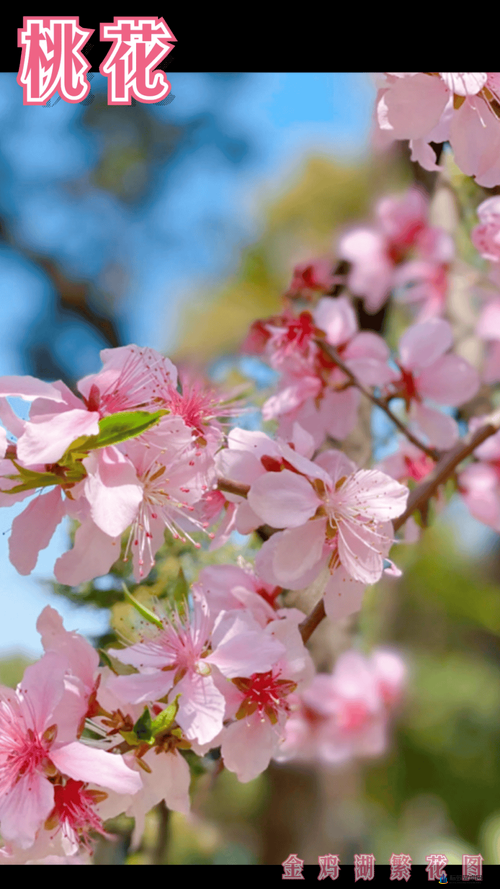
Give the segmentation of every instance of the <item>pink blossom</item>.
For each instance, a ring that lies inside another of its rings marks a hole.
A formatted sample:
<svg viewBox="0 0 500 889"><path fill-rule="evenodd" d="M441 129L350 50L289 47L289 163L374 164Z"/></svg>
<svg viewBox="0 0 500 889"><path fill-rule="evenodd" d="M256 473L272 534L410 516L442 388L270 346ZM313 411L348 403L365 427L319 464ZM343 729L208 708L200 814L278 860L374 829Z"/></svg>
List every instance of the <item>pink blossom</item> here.
<svg viewBox="0 0 500 889"><path fill-rule="evenodd" d="M500 433L496 433L488 439L473 452L478 462L471 463L459 474L459 490L468 508L473 516L496 531L500 534ZM481 425L485 418L474 418L470 422L469 427L472 432Z"/></svg>
<svg viewBox="0 0 500 889"><path fill-rule="evenodd" d="M317 292L328 292L339 279L332 274L333 260L326 257L300 263L294 267L293 276L290 286L286 294L287 297L292 298L311 299Z"/></svg>
<svg viewBox="0 0 500 889"><path fill-rule="evenodd" d="M357 651L347 651L339 657L332 675L318 674L300 696L297 707L287 723L285 738L276 755L277 760L298 759L313 762L319 760L329 765L335 765L357 756L378 756L383 753L387 745L388 715L400 698L405 681L406 667L400 656L393 652L380 649L367 658Z"/></svg>
<svg viewBox="0 0 500 889"><path fill-rule="evenodd" d="M351 432L357 421L360 392L353 387L349 378L319 347L311 336L322 337L334 347L344 362L356 377L367 386L381 385L392 379L393 373L388 366L389 351L383 340L374 333L366 331L359 332L357 318L350 301L345 297L323 297L311 313L303 313L297 321L308 316L307 329L303 319L300 329L308 332L300 338L296 336L289 342L293 327L290 320L286 341L271 334L264 348L271 364L282 372L277 391L263 405L263 419L279 418L279 436L290 438L295 421L311 433L317 446L321 445L327 435L341 441ZM274 329L269 325L265 325L268 332Z"/></svg>
<svg viewBox="0 0 500 889"><path fill-rule="evenodd" d="M234 721L224 729L219 739L225 766L229 771L235 772L242 783L250 781L267 768L271 758L276 752L284 736L285 725L292 711L295 693L311 681L313 673L312 662L298 631L298 623L303 617L302 613L290 608L282 619L273 621L268 625L268 630L286 648L283 655L269 671L259 672L233 679L233 690L227 693L228 703L228 717L234 716Z"/></svg>
<svg viewBox="0 0 500 889"><path fill-rule="evenodd" d="M496 263L500 262L500 200L497 195L482 202L477 209L477 214L481 223L473 229L471 233L471 238L474 245L479 252L484 258Z"/></svg>
<svg viewBox="0 0 500 889"><path fill-rule="evenodd" d="M263 522L285 530L271 544L273 552L272 570L277 583L286 586L300 584L306 571L317 568L319 572L327 560L332 571L340 564L352 579L366 585L378 581L383 571L384 558L392 542L389 521L404 512L408 492L406 488L376 470L359 470L340 452L329 451L322 453L315 463L303 464L296 473L286 468L260 476L251 486L247 497L251 507ZM270 545L268 541L260 552Z"/></svg>
<svg viewBox="0 0 500 889"><path fill-rule="evenodd" d="M224 686L223 677L245 675L251 669L270 669L284 649L248 617L232 619L229 624L222 613L216 623L210 615L204 598L199 594L195 600L192 619L182 619L178 616L171 621L164 620L164 629L125 649L112 650L112 654L123 662L137 667L141 672L128 676L122 676L109 680L109 689L123 700L136 703L161 699L172 690L175 695L180 694L179 710L176 719L188 739L193 739L202 745L212 740L221 731L225 712L225 698L219 687Z"/></svg>
<svg viewBox="0 0 500 889"><path fill-rule="evenodd" d="M121 757L87 746L76 739L79 726L88 704L83 688L77 682L64 679L70 665L65 657L50 651L37 664L27 668L23 679L16 691L2 688L0 702L0 819L2 834L5 839L23 848L31 847L38 831L54 808L54 786L49 779L60 772L69 778L84 781L92 780L119 793L134 793L140 786L140 779L126 766Z"/></svg>
<svg viewBox="0 0 500 889"><path fill-rule="evenodd" d="M378 311L385 302L393 286L394 274L397 264L408 258L409 253L425 244L425 239L428 228L427 218L428 214L427 199L419 189L413 187L405 195L398 197L393 196L380 199L376 206L376 223L374 227L358 227L344 234L339 242L338 249L339 255L350 262L352 266L348 276L348 284L352 292L364 298L366 310L371 313Z"/></svg>
<svg viewBox="0 0 500 889"><path fill-rule="evenodd" d="M499 77L497 73L396 73L385 74L385 81L378 93L376 111L379 145L387 144L396 139L409 139L413 159L429 170L438 169L430 143L450 142L458 166L467 175L474 176L478 184L488 188L500 184L500 124L496 109L499 92Z"/></svg>
<svg viewBox="0 0 500 889"><path fill-rule="evenodd" d="M448 352L454 340L450 324L442 319L434 318L410 327L403 335L400 341L400 357L398 362L401 374L400 379L394 382L388 390L390 395L404 398L412 420L433 444L443 448L451 448L458 438L458 426L452 418L422 403L425 397L441 405L459 406L471 399L479 388L479 374L464 358Z"/></svg>
<svg viewBox="0 0 500 889"><path fill-rule="evenodd" d="M170 360L151 348L141 348L135 345L130 345L111 349L102 350L100 356L104 366L102 371L83 378L78 384L78 389L84 398L88 411L97 411L101 417L123 411L144 410L154 411L164 407L171 387L175 387L177 383L177 370Z"/></svg>

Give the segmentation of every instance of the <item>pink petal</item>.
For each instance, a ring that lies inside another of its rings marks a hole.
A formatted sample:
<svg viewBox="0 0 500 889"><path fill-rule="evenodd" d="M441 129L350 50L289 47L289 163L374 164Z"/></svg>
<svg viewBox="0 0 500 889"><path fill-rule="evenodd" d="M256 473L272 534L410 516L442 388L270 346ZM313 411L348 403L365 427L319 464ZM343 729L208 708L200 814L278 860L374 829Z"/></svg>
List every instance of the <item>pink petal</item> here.
<svg viewBox="0 0 500 889"><path fill-rule="evenodd" d="M83 462L90 474L85 481L85 495L90 503L92 519L103 532L111 537L119 537L136 517L138 508L143 499L143 489L137 478L133 464L115 448L105 448Z"/></svg>
<svg viewBox="0 0 500 889"><path fill-rule="evenodd" d="M500 183L497 173L489 174L490 167L495 171L495 162L498 158L500 147L500 127L499 122L491 112L487 104L483 99L477 97L471 102L465 101L459 109L454 112L450 127L450 142L452 146L456 162L462 171L468 175L476 177L476 182L486 187L492 187Z"/></svg>
<svg viewBox="0 0 500 889"><path fill-rule="evenodd" d="M319 300L314 310L313 316L315 325L326 333L327 342L334 346L339 346L349 341L358 332L358 324L356 314L352 305L346 296L337 298L326 297Z"/></svg>
<svg viewBox="0 0 500 889"><path fill-rule="evenodd" d="M365 584L359 582L353 579L341 565L337 570L335 570L327 584L324 595L324 606L328 618L334 621L340 620L360 610L366 587Z"/></svg>
<svg viewBox="0 0 500 889"><path fill-rule="evenodd" d="M32 401L37 398L43 398L58 402L64 401L64 397L53 384L47 383L28 375L24 376L4 376L0 378L0 396L18 397L26 401Z"/></svg>
<svg viewBox="0 0 500 889"><path fill-rule="evenodd" d="M120 700L132 704L142 704L161 699L169 692L173 685L175 675L174 671L164 671L160 669L154 673L142 673L114 676L110 677L107 683L107 688ZM110 649L110 654L118 658L119 651Z"/></svg>
<svg viewBox="0 0 500 889"><path fill-rule="evenodd" d="M353 387L340 391L327 390L320 402L318 411L323 427L328 434L338 441L343 441L355 427L358 417L358 410L361 397L361 393Z"/></svg>
<svg viewBox="0 0 500 889"><path fill-rule="evenodd" d="M443 169L441 166L436 163L436 154L432 147L428 143L428 137L410 140L409 145L411 152L411 159L413 162L417 162L425 169L429 171L439 171Z"/></svg>
<svg viewBox="0 0 500 889"><path fill-rule="evenodd" d="M285 652L284 646L276 640L268 637L264 632L247 631L241 633L228 640L223 639L217 646L216 650L204 660L208 663L213 663L227 679L242 676L249 676L255 673L268 672Z"/></svg>
<svg viewBox="0 0 500 889"><path fill-rule="evenodd" d="M274 568L274 558L284 534L295 533L295 531L287 531L274 533L271 538L263 544L256 556L255 565L259 576L266 582L273 586L279 586L283 583L276 575ZM301 589L313 583L316 579L321 568L321 562L315 562L313 566L307 570L298 573L295 580L288 579L286 585L289 589L296 590Z"/></svg>
<svg viewBox="0 0 500 889"><path fill-rule="evenodd" d="M0 801L0 824L3 839L14 843L24 849L28 848L33 845L38 830L42 829L44 823L54 806L54 787L42 773L21 775L11 791L3 795Z"/></svg>
<svg viewBox="0 0 500 889"><path fill-rule="evenodd" d="M96 650L81 636L75 632L69 632L64 629L62 618L57 611L47 605L40 615L37 622L36 627L41 637L41 641L45 651L53 651L67 657L75 676L82 680L88 693L93 690L96 672L99 665L99 656Z"/></svg>
<svg viewBox="0 0 500 889"><path fill-rule="evenodd" d="M297 452L308 460L312 460L315 449L315 445L313 437L297 422L293 423L292 442L294 445Z"/></svg>
<svg viewBox="0 0 500 889"><path fill-rule="evenodd" d="M465 489L462 493L463 498L472 515L477 519L500 533L500 495L499 482L494 468L478 462L466 468L460 475L460 486Z"/></svg>
<svg viewBox="0 0 500 889"><path fill-rule="evenodd" d="M114 539L105 534L89 519L82 524L76 531L73 549L61 556L56 562L54 572L57 580L61 583L73 586L107 574L112 565L120 556L120 538Z"/></svg>
<svg viewBox="0 0 500 889"><path fill-rule="evenodd" d="M461 356L450 354L441 357L417 377L416 382L417 389L420 394L435 401L439 404L454 406L458 406L470 400L478 390L480 382L478 372Z"/></svg>
<svg viewBox="0 0 500 889"><path fill-rule="evenodd" d="M367 310L373 313L381 307L387 298L391 285L393 268L393 264L387 255L385 239L379 234L370 229L359 228L347 234L341 238L338 248L339 255L353 264L349 276L349 286L353 292L364 297Z"/></svg>
<svg viewBox="0 0 500 889"><path fill-rule="evenodd" d="M40 418L26 424L24 433L18 441L17 450L18 457L22 463L26 465L44 463L48 464L57 462L71 444L81 436L90 436L99 433L99 414L95 412L89 412L85 410L74 409Z"/></svg>
<svg viewBox="0 0 500 889"><path fill-rule="evenodd" d="M452 447L457 442L459 435L458 427L456 422L452 417L419 403L414 403L410 412L410 416L418 425L428 439L431 444L439 448L448 449Z"/></svg>
<svg viewBox="0 0 500 889"><path fill-rule="evenodd" d="M402 365L409 370L417 370L430 366L450 348L453 342L453 336L450 324L445 319L433 318L419 324L414 325L407 330L400 339L399 348Z"/></svg>
<svg viewBox="0 0 500 889"><path fill-rule="evenodd" d="M179 710L176 719L183 730L187 738L197 740L201 745L213 740L223 728L223 721L225 713L225 698L216 686L211 676L203 676L193 673L188 673L175 687L175 693L180 692Z"/></svg>
<svg viewBox="0 0 500 889"><path fill-rule="evenodd" d="M189 790L191 775L188 763L178 751L162 752L158 755L152 749L143 758L144 762L151 768L151 774L141 770L141 775L143 787L141 793L137 794L126 814L135 818L135 824L132 842L133 848L138 848L143 838L146 815L155 805L164 800L168 809L175 811L187 816L190 810Z"/></svg>
<svg viewBox="0 0 500 889"><path fill-rule="evenodd" d="M17 417L17 416L8 402L6 398L0 398L0 419L9 431L18 438L23 434L25 428L26 422Z"/></svg>
<svg viewBox="0 0 500 889"><path fill-rule="evenodd" d="M271 758L280 741L267 717L261 718L258 712L247 718L237 721L227 727L222 738L221 750L225 767L230 771L235 773L241 783L246 783L261 774L268 766Z"/></svg>
<svg viewBox="0 0 500 889"><path fill-rule="evenodd" d="M100 749L88 746L80 742L74 742L58 748L53 746L50 753L51 760L61 772L76 780L80 780L97 784L123 794L134 793L141 789L142 785L139 774L128 767L121 755L110 753Z"/></svg>
<svg viewBox="0 0 500 889"><path fill-rule="evenodd" d="M286 530L280 538L274 552L273 569L280 585L287 586L289 582L301 579L306 572L318 564L322 558L326 527L326 519L318 519L296 528Z"/></svg>
<svg viewBox="0 0 500 889"><path fill-rule="evenodd" d="M438 78L421 73L417 73L412 76L399 79L386 90L377 108L378 121L381 128L389 130L394 139L418 139L427 135L438 123L447 103L449 94L444 83Z"/></svg>
<svg viewBox="0 0 500 889"><path fill-rule="evenodd" d="M333 503L339 502L339 510L344 504L361 516L383 522L395 518L404 512L409 494L409 490L391 477L377 470L360 470L348 478L336 494Z"/></svg>
<svg viewBox="0 0 500 889"><path fill-rule="evenodd" d="M341 563L352 578L366 585L376 583L381 577L383 570L383 559L390 547L392 540L382 532L382 525L375 532L367 526L363 526L352 521L342 521L339 525L339 531L338 550Z"/></svg>
<svg viewBox="0 0 500 889"><path fill-rule="evenodd" d="M44 549L48 546L57 526L66 513L65 504L62 498L60 488L56 487L47 494L37 495L29 504L24 511L13 520L12 531L9 541L9 553L11 562L21 575L28 575L35 567L40 550Z"/></svg>
<svg viewBox="0 0 500 889"><path fill-rule="evenodd" d="M53 652L46 654L35 664L29 666L25 671L22 681L18 687L17 694L20 701L20 707L26 726L31 729L37 734L42 734L49 726L55 722L54 714L61 700L65 695L64 676L64 671L67 665L65 658Z"/></svg>
<svg viewBox="0 0 500 889"><path fill-rule="evenodd" d="M297 527L303 524L314 515L321 502L310 482L302 476L285 469L279 472L268 472L255 481L248 494L248 501L251 507L263 521L275 528Z"/></svg>

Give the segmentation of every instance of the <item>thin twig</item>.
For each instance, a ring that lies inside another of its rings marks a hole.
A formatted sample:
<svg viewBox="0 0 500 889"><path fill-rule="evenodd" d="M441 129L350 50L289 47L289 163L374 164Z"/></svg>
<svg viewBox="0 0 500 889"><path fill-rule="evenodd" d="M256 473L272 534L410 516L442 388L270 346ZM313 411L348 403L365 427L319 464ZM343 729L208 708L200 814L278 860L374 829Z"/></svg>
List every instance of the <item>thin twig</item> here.
<svg viewBox="0 0 500 889"><path fill-rule="evenodd" d="M459 441L455 447L445 453L431 472L409 495L407 507L404 513L393 521L393 525L395 532L401 527L413 513L422 507L445 481L450 477L457 466L467 457L484 441L489 437L499 431L500 425L500 411L496 411L487 418L487 422L473 432L469 432Z"/></svg>
<svg viewBox="0 0 500 889"><path fill-rule="evenodd" d="M392 411L385 400L376 396L359 381L355 375L345 363L334 348L323 340L318 338L316 342L321 349L348 377L351 383L368 399L385 413L396 427L405 435L407 439L424 452L435 461L439 458L439 452L435 449L427 446L412 433L408 428Z"/></svg>
<svg viewBox="0 0 500 889"><path fill-rule="evenodd" d="M223 478L219 478L218 481L217 486L220 491L247 498L246 497L250 489L249 485L242 484Z"/></svg>

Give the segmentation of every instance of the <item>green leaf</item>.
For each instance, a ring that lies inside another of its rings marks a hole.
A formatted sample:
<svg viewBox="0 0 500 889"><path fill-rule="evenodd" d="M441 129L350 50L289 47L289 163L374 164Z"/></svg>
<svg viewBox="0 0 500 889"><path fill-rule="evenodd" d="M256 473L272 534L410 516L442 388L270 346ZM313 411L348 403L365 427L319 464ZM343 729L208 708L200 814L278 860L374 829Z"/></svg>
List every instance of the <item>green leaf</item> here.
<svg viewBox="0 0 500 889"><path fill-rule="evenodd" d="M163 623L154 613L135 599L130 593L124 583L121 584L127 600L144 619L161 629L163 629Z"/></svg>
<svg viewBox="0 0 500 889"><path fill-rule="evenodd" d="M105 417L99 420L99 435L88 437L86 442L82 444L77 442L79 448L83 447L86 451L105 447L119 443L138 436L156 425L164 415L168 414L169 410L160 410L155 412L135 411L120 412Z"/></svg>
<svg viewBox="0 0 500 889"><path fill-rule="evenodd" d="M151 725L151 733L154 737L169 728L177 715L178 707L178 700L181 694L178 694L173 702L169 705L157 716L156 716Z"/></svg>
<svg viewBox="0 0 500 889"><path fill-rule="evenodd" d="M148 708L146 706L142 714L133 727L133 731L138 739L142 742L153 742L151 716Z"/></svg>
<svg viewBox="0 0 500 889"><path fill-rule="evenodd" d="M114 672L116 672L112 664L112 662L106 651L102 649L98 649L98 652L100 656L100 660L102 661L103 665L108 667L109 668Z"/></svg>
<svg viewBox="0 0 500 889"><path fill-rule="evenodd" d="M136 735L134 731L123 731L119 732L126 742L131 746L138 746L140 742Z"/></svg>

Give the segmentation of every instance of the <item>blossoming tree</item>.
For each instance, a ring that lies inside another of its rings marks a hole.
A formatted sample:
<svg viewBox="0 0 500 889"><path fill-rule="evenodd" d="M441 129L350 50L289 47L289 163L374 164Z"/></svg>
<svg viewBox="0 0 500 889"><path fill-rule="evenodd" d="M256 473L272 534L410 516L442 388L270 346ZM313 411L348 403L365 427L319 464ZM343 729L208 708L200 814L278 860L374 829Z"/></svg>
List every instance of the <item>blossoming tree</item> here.
<svg viewBox="0 0 500 889"><path fill-rule="evenodd" d="M18 573L28 575L62 519L72 520L73 544L53 565L56 582L75 588L108 574L126 580L120 595L130 607L128 626L117 641L100 654L80 635L67 631L54 608L45 607L37 623L45 653L15 688L0 691L0 823L2 864L90 862L96 834L107 835L105 821L123 812L135 819L133 843L139 845L148 811L162 801L170 810L189 814L191 765L215 760L244 783L264 772L272 761L319 761L337 769L356 757L377 757L387 748L391 719L405 688L406 664L400 653L383 646L367 654L353 646L339 654L332 672L318 671L307 645L321 622L344 625L363 608L366 588L402 572L392 558L397 541L416 546L431 505L443 506L450 481L474 517L500 531L500 417L494 384L498 382L500 218L499 198L490 196L479 205L471 243L485 262L469 301L474 310L475 357L467 356L449 300L450 281L460 257L453 234L431 221L433 195L416 186L377 201L373 220L338 234L336 253L296 265L278 313L254 322L241 348L272 368L276 381L251 429L238 394L191 375L151 348L130 345L101 352L102 368L79 381L75 393L62 382L23 377L0 377L0 505L26 504L11 525L9 556ZM457 166L487 189L500 184L498 74L416 74L386 74L375 104L379 143L409 139L413 159L448 182L437 161L453 152ZM210 554L225 545L235 531L253 541L255 559L205 565L189 587L180 574L176 590L147 604L129 588L158 576L166 539ZM382 460L377 453L360 466L349 453L349 437L359 427L360 417L376 407L399 435L397 452ZM398 313L399 338L360 325L360 305L366 315ZM290 594L306 591L315 600L308 612L291 603ZM28 419L16 415L10 397L29 403ZM481 387L490 409L486 415L475 399Z"/></svg>

